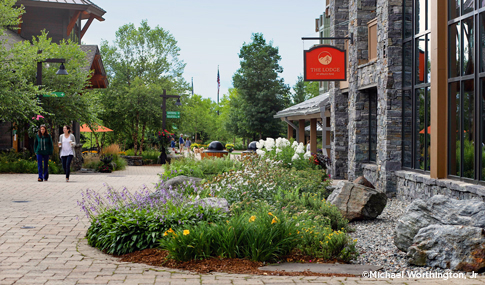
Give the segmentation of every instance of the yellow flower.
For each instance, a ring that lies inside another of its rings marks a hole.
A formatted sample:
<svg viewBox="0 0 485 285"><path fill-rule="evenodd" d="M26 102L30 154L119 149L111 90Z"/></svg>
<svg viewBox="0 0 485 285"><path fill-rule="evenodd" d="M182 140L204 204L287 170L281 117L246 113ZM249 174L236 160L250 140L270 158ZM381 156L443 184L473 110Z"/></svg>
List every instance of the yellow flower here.
<svg viewBox="0 0 485 285"><path fill-rule="evenodd" d="M277 223L277 220L274 218L273 217L271 224Z"/></svg>
<svg viewBox="0 0 485 285"><path fill-rule="evenodd" d="M168 234L166 231L163 235L163 236L167 236Z"/></svg>
<svg viewBox="0 0 485 285"><path fill-rule="evenodd" d="M357 239L354 239L354 242L357 242Z"/></svg>
<svg viewBox="0 0 485 285"><path fill-rule="evenodd" d="M268 215L272 216L273 214L270 212L268 212Z"/></svg>
<svg viewBox="0 0 485 285"><path fill-rule="evenodd" d="M190 234L190 231L188 230L184 230L183 233L183 235L186 235Z"/></svg>
<svg viewBox="0 0 485 285"><path fill-rule="evenodd" d="M174 232L171 227L167 232L170 233L174 233Z"/></svg>
<svg viewBox="0 0 485 285"><path fill-rule="evenodd" d="M249 222L254 222L256 218L256 216L252 216L249 218Z"/></svg>

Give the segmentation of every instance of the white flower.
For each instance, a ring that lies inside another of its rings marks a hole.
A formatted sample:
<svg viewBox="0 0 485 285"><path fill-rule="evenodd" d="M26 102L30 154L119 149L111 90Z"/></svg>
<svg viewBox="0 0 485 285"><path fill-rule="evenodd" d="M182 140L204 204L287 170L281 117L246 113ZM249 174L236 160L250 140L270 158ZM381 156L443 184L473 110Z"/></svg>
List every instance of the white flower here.
<svg viewBox="0 0 485 285"><path fill-rule="evenodd" d="M295 153L292 158L292 161L300 159L300 156L296 153Z"/></svg>
<svg viewBox="0 0 485 285"><path fill-rule="evenodd" d="M298 145L298 144L295 140L292 145L293 148L295 149Z"/></svg>
<svg viewBox="0 0 485 285"><path fill-rule="evenodd" d="M303 143L300 143L297 147L295 151L295 153L299 154L301 153L305 153L305 149Z"/></svg>
<svg viewBox="0 0 485 285"><path fill-rule="evenodd" d="M280 153L281 151L282 153L282 150L278 148L276 148L276 154Z"/></svg>
<svg viewBox="0 0 485 285"><path fill-rule="evenodd" d="M271 151L275 145L275 140L272 138L267 138L266 142L264 144L267 151Z"/></svg>
<svg viewBox="0 0 485 285"><path fill-rule="evenodd" d="M264 150L258 149L257 148L256 153L260 156L264 156L266 152Z"/></svg>
<svg viewBox="0 0 485 285"><path fill-rule="evenodd" d="M308 151L304 154L304 159L309 159L311 157L311 153L312 152Z"/></svg>
<svg viewBox="0 0 485 285"><path fill-rule="evenodd" d="M262 149L264 147L265 141L263 140L258 141L260 142L256 142L256 145L258 149Z"/></svg>

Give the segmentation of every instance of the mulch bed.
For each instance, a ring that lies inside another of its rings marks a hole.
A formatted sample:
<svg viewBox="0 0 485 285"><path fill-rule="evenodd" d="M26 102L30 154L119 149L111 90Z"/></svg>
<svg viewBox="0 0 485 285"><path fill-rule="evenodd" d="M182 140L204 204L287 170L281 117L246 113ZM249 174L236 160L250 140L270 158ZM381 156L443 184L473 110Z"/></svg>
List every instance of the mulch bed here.
<svg viewBox="0 0 485 285"><path fill-rule="evenodd" d="M274 271L264 271L257 268L266 265L262 262L256 262L245 259L233 258L212 258L201 260L193 260L184 262L167 259L168 251L157 249L145 249L147 250L138 251L120 256L117 256L124 262L142 263L154 266L161 266L169 268L184 270L205 274L212 272L219 272L241 274L284 276L319 276L332 277L355 277L355 275L347 274L334 274L316 273L308 271L298 272ZM286 257L285 260L289 262L333 263L336 261L331 261L319 259L314 259L300 255L295 254Z"/></svg>

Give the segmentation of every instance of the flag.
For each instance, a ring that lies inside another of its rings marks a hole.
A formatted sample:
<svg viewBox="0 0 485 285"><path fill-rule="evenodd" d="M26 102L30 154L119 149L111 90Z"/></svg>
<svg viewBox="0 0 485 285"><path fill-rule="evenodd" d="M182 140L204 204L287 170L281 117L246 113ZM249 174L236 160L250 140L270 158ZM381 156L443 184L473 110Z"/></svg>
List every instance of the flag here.
<svg viewBox="0 0 485 285"><path fill-rule="evenodd" d="M220 78L219 69L219 65L218 67L217 76L218 90L218 94L219 96L220 82Z"/></svg>

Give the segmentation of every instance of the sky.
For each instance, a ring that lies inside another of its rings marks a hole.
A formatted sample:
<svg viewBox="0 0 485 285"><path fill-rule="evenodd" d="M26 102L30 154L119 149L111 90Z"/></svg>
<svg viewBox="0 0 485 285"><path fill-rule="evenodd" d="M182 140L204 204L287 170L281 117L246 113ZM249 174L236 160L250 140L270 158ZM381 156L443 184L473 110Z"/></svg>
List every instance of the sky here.
<svg viewBox="0 0 485 285"><path fill-rule="evenodd" d="M159 26L168 31L175 37L181 50L180 57L186 64L183 76L190 85L193 77L194 93L216 101L217 95L217 69L219 65L221 85L220 90L220 99L232 86L232 77L240 66L239 51L244 43L250 43L252 33L262 33L267 41L272 41L274 46L278 47L281 58L280 64L284 71L280 76L292 87L296 82L298 76L303 73L303 50L308 49L317 42L309 41L302 42L301 37L316 37L315 20L323 13L325 0L246 0L242 1L226 0L182 0L162 1L147 0L143 1L113 0L91 0L106 11L104 22L94 21L83 38L82 43L100 45L102 39L111 42L115 39L115 32L124 24L133 23L138 27L141 21L146 19L150 27Z"/></svg>

